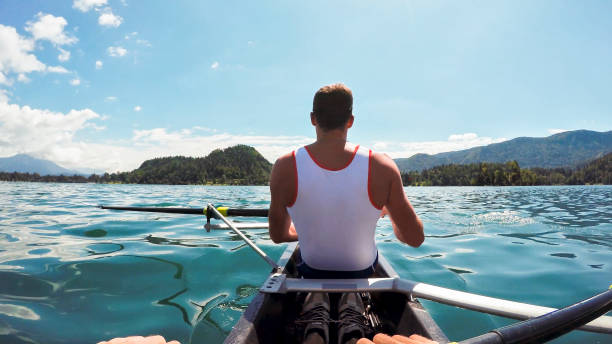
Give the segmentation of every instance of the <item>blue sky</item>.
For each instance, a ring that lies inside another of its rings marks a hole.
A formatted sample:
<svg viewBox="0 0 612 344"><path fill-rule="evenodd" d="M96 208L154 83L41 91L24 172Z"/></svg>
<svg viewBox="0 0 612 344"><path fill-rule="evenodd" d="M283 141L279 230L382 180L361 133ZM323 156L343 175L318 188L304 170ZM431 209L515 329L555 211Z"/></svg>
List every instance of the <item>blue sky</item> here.
<svg viewBox="0 0 612 344"><path fill-rule="evenodd" d="M148 158L172 155L204 156L213 149L242 143L254 146L271 161L283 153L314 140L314 131L308 120L313 94L321 85L342 81L354 90L356 123L349 135L349 140L389 153L393 158L467 148L522 136L543 137L562 130L587 129L603 131L612 130L612 1L539 1L256 1L59 0L55 1L0 0L0 157L24 152L71 168L86 167L102 171L131 170Z"/></svg>

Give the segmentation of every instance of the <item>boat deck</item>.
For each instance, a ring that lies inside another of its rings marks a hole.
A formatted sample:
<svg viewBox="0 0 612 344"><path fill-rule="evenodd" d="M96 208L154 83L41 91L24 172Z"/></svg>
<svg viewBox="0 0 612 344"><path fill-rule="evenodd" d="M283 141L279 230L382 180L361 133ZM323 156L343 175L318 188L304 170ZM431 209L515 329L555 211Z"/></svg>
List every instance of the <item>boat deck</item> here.
<svg viewBox="0 0 612 344"><path fill-rule="evenodd" d="M226 340L225 344L252 343L300 343L302 338L301 329L294 322L299 315L306 293L272 294L259 292L255 297ZM416 299L411 300L405 294L390 292L373 292L369 294L372 300L372 311L380 318L381 326L376 331L391 334L411 335L416 333L442 343L448 342L447 338L429 314ZM299 261L299 249L296 244L290 244L281 257L278 264L284 268L283 273L290 277L298 277L296 266ZM375 277L397 277L396 273L381 254ZM330 343L336 343L337 332L333 323L330 327ZM332 304L338 298L340 294L329 294ZM336 316L332 311L332 320Z"/></svg>

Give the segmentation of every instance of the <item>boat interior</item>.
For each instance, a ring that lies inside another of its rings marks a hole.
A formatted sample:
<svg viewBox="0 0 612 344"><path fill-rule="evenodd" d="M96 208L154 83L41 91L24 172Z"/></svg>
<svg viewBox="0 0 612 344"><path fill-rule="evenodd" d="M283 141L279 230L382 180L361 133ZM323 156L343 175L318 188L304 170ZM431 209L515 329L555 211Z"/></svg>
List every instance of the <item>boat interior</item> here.
<svg viewBox="0 0 612 344"><path fill-rule="evenodd" d="M301 343L303 339L304 323L298 320L307 294L303 292L280 294L267 294L259 291L224 343ZM449 342L447 338L428 313L416 299L411 299L404 294L391 292L373 292L371 293L360 293L365 306L365 318L369 325L370 331L366 334L371 338L375 333L398 334L408 336L412 334L418 334L441 343ZM299 277L296 266L300 263L299 247L290 245L279 261L279 265L284 267L283 273L290 277ZM397 275L384 257L380 256L378 265L373 277L393 277ZM331 319L337 319L337 307L334 306L340 297L340 293L330 293ZM337 343L338 330L333 320L329 327L329 344Z"/></svg>

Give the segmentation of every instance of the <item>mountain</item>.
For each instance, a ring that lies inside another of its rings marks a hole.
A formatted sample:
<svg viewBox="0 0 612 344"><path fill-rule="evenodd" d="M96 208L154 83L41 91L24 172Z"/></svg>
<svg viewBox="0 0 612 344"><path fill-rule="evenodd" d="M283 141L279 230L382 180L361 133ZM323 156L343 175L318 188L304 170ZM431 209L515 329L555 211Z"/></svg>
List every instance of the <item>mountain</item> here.
<svg viewBox="0 0 612 344"><path fill-rule="evenodd" d="M272 165L256 150L252 147L244 145L237 145L223 150L219 149L215 150L205 157L197 158L180 156L159 158L148 160L142 163L140 167L130 172L107 174L97 177L96 182L151 184L222 184L245 185L264 185L268 183Z"/></svg>
<svg viewBox="0 0 612 344"><path fill-rule="evenodd" d="M0 171L8 172L31 173L37 173L40 175L70 175L79 174L78 172L64 168L48 160L38 159L25 154L18 154L14 156L5 158L0 158Z"/></svg>
<svg viewBox="0 0 612 344"><path fill-rule="evenodd" d="M482 162L498 162L517 161L522 168L539 167L545 168L566 167L572 167L603 156L612 151L612 131L602 132L583 130L565 132L542 138L521 137L499 143L458 151L441 153L433 155L423 154L417 154L409 158L394 159L400 170L404 172L413 171L419 171L441 165L454 164L468 164Z"/></svg>
<svg viewBox="0 0 612 344"><path fill-rule="evenodd" d="M509 161L505 163L497 163L485 162L466 164L447 164L426 169L419 172L415 171L402 174L402 181L405 186L520 186L543 185L584 185L603 184L608 185L612 184L612 151L602 157L590 161L573 168L543 168L539 167L527 168L521 168L516 161Z"/></svg>

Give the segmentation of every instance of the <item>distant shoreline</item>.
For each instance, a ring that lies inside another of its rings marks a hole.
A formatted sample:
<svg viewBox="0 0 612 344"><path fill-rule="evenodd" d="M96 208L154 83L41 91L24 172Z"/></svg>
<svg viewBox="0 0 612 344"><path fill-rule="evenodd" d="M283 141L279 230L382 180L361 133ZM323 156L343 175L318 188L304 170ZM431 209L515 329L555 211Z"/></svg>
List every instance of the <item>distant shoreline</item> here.
<svg viewBox="0 0 612 344"><path fill-rule="evenodd" d="M252 148L244 146L235 146L222 151L216 151L206 158L200 159L177 157L155 159L147 161L138 169L131 172L127 172L99 175L93 174L87 177L80 175L46 175L42 176L36 173L0 172L0 181L19 182L40 182L153 185L214 185L261 186L268 185L271 169L271 165ZM401 173L403 186L528 186L551 185L612 185L612 152L576 168L520 168L517 161L498 163L447 164L420 171ZM250 158L249 164L244 162Z"/></svg>
<svg viewBox="0 0 612 344"><path fill-rule="evenodd" d="M177 186L268 186L268 184L214 184L210 183L206 184L174 184L152 183L128 183L106 182L98 183L100 182L92 182L86 181L82 182L78 181L53 181L39 180L35 181L21 180L8 180L0 179L0 183L50 183L73 184L86 184L109 185L154 185ZM607 186L612 184L593 183L591 184L551 184L529 185L404 185L402 186L406 187L414 188L441 187L497 187L530 187L534 186L541 187L568 186Z"/></svg>

